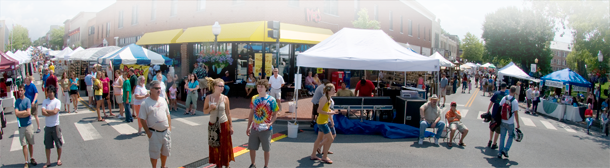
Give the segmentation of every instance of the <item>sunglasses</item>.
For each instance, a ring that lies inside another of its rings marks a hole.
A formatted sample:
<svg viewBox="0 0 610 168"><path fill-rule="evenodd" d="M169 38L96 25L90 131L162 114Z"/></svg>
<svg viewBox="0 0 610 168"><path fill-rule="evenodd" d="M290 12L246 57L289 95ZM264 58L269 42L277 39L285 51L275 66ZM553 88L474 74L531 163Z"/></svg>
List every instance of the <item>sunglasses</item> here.
<svg viewBox="0 0 610 168"><path fill-rule="evenodd" d="M218 85L215 87L224 87L224 85Z"/></svg>

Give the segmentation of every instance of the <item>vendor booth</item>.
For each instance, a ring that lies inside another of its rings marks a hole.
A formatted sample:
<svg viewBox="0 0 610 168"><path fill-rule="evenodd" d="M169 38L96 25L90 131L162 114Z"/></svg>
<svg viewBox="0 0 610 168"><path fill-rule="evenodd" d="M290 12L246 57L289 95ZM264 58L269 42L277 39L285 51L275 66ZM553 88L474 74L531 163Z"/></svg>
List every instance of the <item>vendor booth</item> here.
<svg viewBox="0 0 610 168"><path fill-rule="evenodd" d="M7 86L6 79L3 79L0 83L0 95L0 101L2 105L3 111L9 113L14 111L14 105L15 99L13 96L12 91L13 91L15 87L13 86ZM16 69L17 65L19 64L18 61L11 58L9 56L2 52L0 52L0 72L8 73L6 72L11 71L17 70Z"/></svg>
<svg viewBox="0 0 610 168"><path fill-rule="evenodd" d="M578 122L582 121L580 113L586 109L586 105L582 105L577 103L573 103L571 99L569 93L566 100L566 97L560 98L558 94L555 98L550 96L546 99L541 99L538 110L536 111L544 115L554 117L560 120L566 120ZM573 90L582 91L586 91L586 88L591 88L592 84L581 76L568 68L562 70L554 72L545 76L541 78L544 86L559 88L565 89L566 91Z"/></svg>
<svg viewBox="0 0 610 168"><path fill-rule="evenodd" d="M358 70L376 70L406 72L409 71L431 71L438 72L440 67L439 59L423 56L413 52L397 43L389 36L381 30L369 30L348 28L344 28L335 34L306 51L297 55L297 67L311 67ZM335 115L335 126L339 133L370 134L382 134L386 137L391 138L401 138L416 137L419 133L419 111L407 110L408 108L419 107L426 101L420 98L408 99L398 97L393 101L388 97L334 97L335 102L334 109L359 110L363 111L368 110L374 112L379 109L391 111L396 108L396 114L392 114L390 118L393 123L385 122L355 120L351 120L346 117ZM393 131L392 135L385 134L389 131ZM411 92L404 90L409 96ZM413 97L418 97L416 91ZM416 102L416 104L408 103L411 101ZM296 82L299 86L302 82ZM299 99L296 95L294 99ZM373 129L363 129L365 128L375 128ZM296 77L297 80L302 77ZM414 124L404 125L408 123Z"/></svg>

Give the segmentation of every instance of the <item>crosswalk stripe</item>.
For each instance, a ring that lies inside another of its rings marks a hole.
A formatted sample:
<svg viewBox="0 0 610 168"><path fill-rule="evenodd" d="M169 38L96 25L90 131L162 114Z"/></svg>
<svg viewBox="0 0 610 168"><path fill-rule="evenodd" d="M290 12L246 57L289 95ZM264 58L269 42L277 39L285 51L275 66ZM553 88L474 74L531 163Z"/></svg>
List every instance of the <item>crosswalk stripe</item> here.
<svg viewBox="0 0 610 168"><path fill-rule="evenodd" d="M84 141L92 140L96 139L100 139L102 137L101 135L94 127L91 123L75 122L77 123L74 123L77 129Z"/></svg>
<svg viewBox="0 0 610 168"><path fill-rule="evenodd" d="M556 128L556 127L553 126L550 122L542 120L539 121L548 129L558 130Z"/></svg>
<svg viewBox="0 0 610 168"><path fill-rule="evenodd" d="M18 151L22 149L21 145L19 141L19 134L18 130L13 134L13 138L11 147L10 151L12 152L13 151Z"/></svg>
<svg viewBox="0 0 610 168"><path fill-rule="evenodd" d="M464 118L465 118L468 113L469 110L465 109L466 110L459 110L461 114L461 117Z"/></svg>
<svg viewBox="0 0 610 168"><path fill-rule="evenodd" d="M523 124L526 124L524 125L529 126L536 127L536 126L533 121L529 118L524 117L520 117L523 122Z"/></svg>
<svg viewBox="0 0 610 168"><path fill-rule="evenodd" d="M477 116L477 119L482 120L483 120L481 117L482 114L487 112L485 111L480 111Z"/></svg>
<svg viewBox="0 0 610 168"><path fill-rule="evenodd" d="M191 126L197 126L201 124L197 123L196 123L183 118L177 118L173 120L176 120Z"/></svg>
<svg viewBox="0 0 610 168"><path fill-rule="evenodd" d="M564 128L567 132L576 133L576 131L575 130L570 128L569 126L565 126Z"/></svg>
<svg viewBox="0 0 610 168"><path fill-rule="evenodd" d="M128 134L132 134L137 132L137 130L132 127L128 124L127 123L123 123L122 120L114 119L105 119L106 122L118 132L121 134L125 135Z"/></svg>

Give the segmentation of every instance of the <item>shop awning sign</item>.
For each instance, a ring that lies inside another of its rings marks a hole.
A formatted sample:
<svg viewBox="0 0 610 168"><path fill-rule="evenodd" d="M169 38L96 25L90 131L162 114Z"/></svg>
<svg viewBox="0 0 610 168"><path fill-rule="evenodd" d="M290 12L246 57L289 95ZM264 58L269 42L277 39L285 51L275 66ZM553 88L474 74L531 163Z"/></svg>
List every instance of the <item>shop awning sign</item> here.
<svg viewBox="0 0 610 168"><path fill-rule="evenodd" d="M544 80L545 86L559 88L563 88L563 82L554 81L546 80L545 82Z"/></svg>
<svg viewBox="0 0 610 168"><path fill-rule="evenodd" d="M321 20L321 13L319 9L319 8L314 9L308 8L305 9L307 20L308 21L312 21L316 23L320 22Z"/></svg>
<svg viewBox="0 0 610 168"><path fill-rule="evenodd" d="M585 87L578 86L572 85L572 91L585 92L587 92L587 88Z"/></svg>

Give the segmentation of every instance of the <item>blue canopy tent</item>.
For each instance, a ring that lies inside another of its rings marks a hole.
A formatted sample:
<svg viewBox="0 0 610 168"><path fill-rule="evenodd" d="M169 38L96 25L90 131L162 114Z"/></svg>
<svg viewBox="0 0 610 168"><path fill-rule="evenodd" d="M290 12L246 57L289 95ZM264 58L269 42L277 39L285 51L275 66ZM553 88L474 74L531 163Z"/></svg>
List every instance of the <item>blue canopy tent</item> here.
<svg viewBox="0 0 610 168"><path fill-rule="evenodd" d="M562 70L556 71L541 78L541 80L543 80L546 86L546 81L551 81L560 82L564 84L562 85L568 84L572 86L578 86L582 87L591 88L592 84L580 75L577 73L573 71L568 68Z"/></svg>

